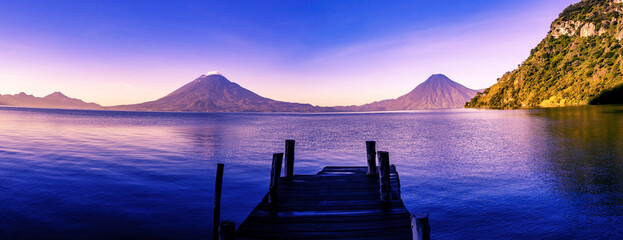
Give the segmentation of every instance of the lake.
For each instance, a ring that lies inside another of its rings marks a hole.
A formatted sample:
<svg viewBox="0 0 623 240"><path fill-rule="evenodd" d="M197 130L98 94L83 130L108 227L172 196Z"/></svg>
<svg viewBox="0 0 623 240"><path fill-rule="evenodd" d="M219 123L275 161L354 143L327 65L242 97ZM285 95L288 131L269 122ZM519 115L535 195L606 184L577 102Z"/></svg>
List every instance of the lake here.
<svg viewBox="0 0 623 240"><path fill-rule="evenodd" d="M433 239L619 239L623 237L623 106L591 106L586 107L500 111L472 109L365 113L298 114L284 113L158 113L37 109L0 107L0 239L117 239L121 238L206 239L211 236L214 181L217 162L225 164L221 219L235 221L238 227L268 190L272 152L283 152L285 139L296 139L295 174L314 174L327 165L366 166L365 140L376 140L378 151L389 151L391 163L396 165L401 178L402 197L410 213L429 212Z"/></svg>

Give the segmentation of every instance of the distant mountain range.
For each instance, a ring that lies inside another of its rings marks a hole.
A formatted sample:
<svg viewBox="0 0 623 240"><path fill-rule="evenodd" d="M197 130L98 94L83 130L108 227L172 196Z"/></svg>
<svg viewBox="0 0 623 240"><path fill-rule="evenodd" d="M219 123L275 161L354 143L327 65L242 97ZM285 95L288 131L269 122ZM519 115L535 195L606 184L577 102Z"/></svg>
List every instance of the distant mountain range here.
<svg viewBox="0 0 623 240"><path fill-rule="evenodd" d="M468 100L476 95L477 91L465 87L440 74L433 75L410 92L396 99L386 100L358 106L347 106L323 107L297 103L278 101L263 97L230 81L219 73L210 73L201 76L171 93L157 100L138 104L105 107L92 103L86 103L77 99L69 98L58 91L43 98L39 98L22 93L15 95L0 95L0 105L53 108L98 109L130 111L177 111L200 112L325 112L348 111L374 111L428 109L449 108L462 108Z"/></svg>
<svg viewBox="0 0 623 240"><path fill-rule="evenodd" d="M22 93L12 95L8 94L0 95L0 105L17 106L25 107L46 108L74 109L92 109L97 110L102 109L102 106L94 103L87 103L79 99L74 98L70 98L59 92L55 92L44 97L36 97L32 95L25 94L24 92L20 92Z"/></svg>

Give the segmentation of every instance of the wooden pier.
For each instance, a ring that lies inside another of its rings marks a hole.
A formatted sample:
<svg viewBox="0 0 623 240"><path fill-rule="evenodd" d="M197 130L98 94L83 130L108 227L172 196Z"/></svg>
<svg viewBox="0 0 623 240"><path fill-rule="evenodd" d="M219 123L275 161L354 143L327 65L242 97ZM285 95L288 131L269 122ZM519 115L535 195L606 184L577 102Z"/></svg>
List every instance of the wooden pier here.
<svg viewBox="0 0 623 240"><path fill-rule="evenodd" d="M366 142L368 166L360 167L332 166L325 167L315 175L293 175L294 155L294 141L289 139L286 143L286 157L284 172L285 177L281 177L282 153L274 153L269 192L234 233L232 222L221 222L220 239L227 239L394 239L430 239L430 228L428 224L428 215L414 216L409 213L401 199L399 176L395 166L389 164L389 154L385 152L376 152L374 142ZM379 165L377 169L376 162L377 153Z"/></svg>

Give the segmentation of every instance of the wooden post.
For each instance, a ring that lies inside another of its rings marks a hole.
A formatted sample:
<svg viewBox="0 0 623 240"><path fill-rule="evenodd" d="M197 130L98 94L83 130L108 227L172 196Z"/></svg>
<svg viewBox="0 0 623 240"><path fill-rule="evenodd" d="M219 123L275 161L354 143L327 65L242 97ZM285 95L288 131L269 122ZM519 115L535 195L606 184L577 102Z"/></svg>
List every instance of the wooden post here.
<svg viewBox="0 0 623 240"><path fill-rule="evenodd" d="M396 175L397 189L393 190L393 194L394 193L398 196L391 196L395 199L401 199L401 187L399 174L396 170ZM393 164L390 165L390 171L392 166L393 167L395 168L395 165Z"/></svg>
<svg viewBox="0 0 623 240"><path fill-rule="evenodd" d="M423 214L411 215L411 224L413 236L413 240L430 240L430 226L428 216L428 212Z"/></svg>
<svg viewBox="0 0 623 240"><path fill-rule="evenodd" d="M271 172L271 180L269 190L269 195L268 202L270 207L272 208L276 207L278 196L279 178L280 178L282 162L284 153L275 153L274 152L273 157Z"/></svg>
<svg viewBox="0 0 623 240"><path fill-rule="evenodd" d="M391 201L391 190L390 173L389 156L388 152L384 151L377 152L378 156L379 164L379 176L380 194L380 198L382 203L386 204Z"/></svg>
<svg viewBox="0 0 623 240"><path fill-rule="evenodd" d="M215 185L214 205L213 222L213 240L218 240L219 236L218 233L220 221L220 204L221 200L222 182L223 176L224 164L220 163L217 164L217 169Z"/></svg>
<svg viewBox="0 0 623 240"><path fill-rule="evenodd" d="M295 140L286 140L285 143L285 173L285 177L292 177L293 175L293 170L295 155Z"/></svg>
<svg viewBox="0 0 623 240"><path fill-rule="evenodd" d="M231 221L223 221L220 226L220 240L234 240L235 238L235 223Z"/></svg>
<svg viewBox="0 0 623 240"><path fill-rule="evenodd" d="M366 141L367 161L368 170L366 174L371 175L377 174L376 158L376 154L375 141Z"/></svg>

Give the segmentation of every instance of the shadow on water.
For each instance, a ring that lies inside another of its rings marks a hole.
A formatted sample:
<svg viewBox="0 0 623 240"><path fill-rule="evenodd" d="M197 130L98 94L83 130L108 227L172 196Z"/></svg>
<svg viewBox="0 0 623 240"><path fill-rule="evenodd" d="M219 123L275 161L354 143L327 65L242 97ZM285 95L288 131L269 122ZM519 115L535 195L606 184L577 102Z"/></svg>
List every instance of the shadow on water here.
<svg viewBox="0 0 623 240"><path fill-rule="evenodd" d="M589 104L593 105L614 104L623 104L623 85L620 85L616 87L607 91L603 92L599 95L591 100Z"/></svg>
<svg viewBox="0 0 623 240"><path fill-rule="evenodd" d="M623 213L623 151L623 120L621 116L623 106L586 106L588 107L546 109L535 113L535 115L549 119L544 127L544 136L548 139L544 142L549 145L543 153L545 172L553 175L553 189L569 200L571 204L579 213L578 224L584 224L591 225L603 232L610 232L612 236L621 236L623 232L619 229L600 229L604 225L596 223L605 220L620 226ZM595 222L593 218L600 218Z"/></svg>

